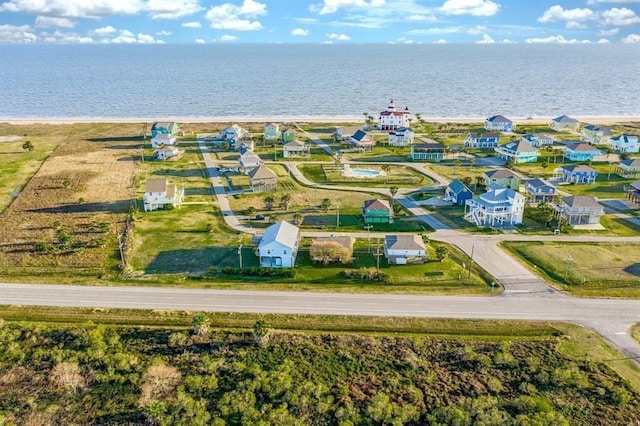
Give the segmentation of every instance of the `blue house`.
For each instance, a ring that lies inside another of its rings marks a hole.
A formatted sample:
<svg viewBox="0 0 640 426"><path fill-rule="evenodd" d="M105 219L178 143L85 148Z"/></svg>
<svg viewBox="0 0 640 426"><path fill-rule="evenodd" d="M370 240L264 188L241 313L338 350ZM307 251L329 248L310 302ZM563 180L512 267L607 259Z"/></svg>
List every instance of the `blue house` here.
<svg viewBox="0 0 640 426"><path fill-rule="evenodd" d="M540 151L532 146L524 140L506 143L505 145L494 148L499 157L503 158L508 161L512 161L516 163L523 163L536 162L539 155Z"/></svg>
<svg viewBox="0 0 640 426"><path fill-rule="evenodd" d="M466 138L464 142L464 148L472 148L489 149L497 147L499 143L499 133L469 133Z"/></svg>
<svg viewBox="0 0 640 426"><path fill-rule="evenodd" d="M423 143L419 144L413 144L411 147L411 160L427 160L440 161L444 158L445 148L444 144L438 143Z"/></svg>
<svg viewBox="0 0 640 426"><path fill-rule="evenodd" d="M489 117L485 120L485 124L484 129L491 131L500 131L509 132L514 130L516 126L512 121L505 117L501 115L497 115Z"/></svg>
<svg viewBox="0 0 640 426"><path fill-rule="evenodd" d="M589 184L594 183L599 173L593 168L586 165L566 165L554 171L554 178L563 180L563 181L576 184Z"/></svg>
<svg viewBox="0 0 640 426"><path fill-rule="evenodd" d="M556 188L548 182L542 179L537 178L528 180L525 183L526 193L526 197L529 203L534 204L545 202L552 202L554 198L557 194Z"/></svg>
<svg viewBox="0 0 640 426"><path fill-rule="evenodd" d="M152 138L156 137L158 134L162 134L177 135L181 130L178 124L174 122L153 122L151 129L151 134Z"/></svg>
<svg viewBox="0 0 640 426"><path fill-rule="evenodd" d="M593 147L587 143L577 143L566 145L564 157L568 160L577 162L593 161L596 156L600 156L602 153L597 149Z"/></svg>
<svg viewBox="0 0 640 426"><path fill-rule="evenodd" d="M458 205L464 206L467 200L473 198L473 192L465 185L458 179L454 179L445 189L445 195L444 200L452 203Z"/></svg>

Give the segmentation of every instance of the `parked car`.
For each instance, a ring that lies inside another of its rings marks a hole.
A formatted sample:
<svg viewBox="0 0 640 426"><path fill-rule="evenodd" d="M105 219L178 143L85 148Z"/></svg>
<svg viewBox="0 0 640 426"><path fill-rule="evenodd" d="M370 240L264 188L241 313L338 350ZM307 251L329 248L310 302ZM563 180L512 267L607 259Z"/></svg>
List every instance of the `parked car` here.
<svg viewBox="0 0 640 426"><path fill-rule="evenodd" d="M255 217L255 220L263 220L265 219L265 215L261 214L257 214Z"/></svg>

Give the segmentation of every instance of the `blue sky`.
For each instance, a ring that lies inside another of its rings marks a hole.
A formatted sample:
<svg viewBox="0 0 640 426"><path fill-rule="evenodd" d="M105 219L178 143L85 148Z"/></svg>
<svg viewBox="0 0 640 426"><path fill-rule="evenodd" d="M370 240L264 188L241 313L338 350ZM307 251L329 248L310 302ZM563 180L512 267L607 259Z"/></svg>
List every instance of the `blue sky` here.
<svg viewBox="0 0 640 426"><path fill-rule="evenodd" d="M222 1L200 0L0 0L0 43L200 43L396 43L400 44L469 43L640 43L640 0L287 0L234 0Z"/></svg>

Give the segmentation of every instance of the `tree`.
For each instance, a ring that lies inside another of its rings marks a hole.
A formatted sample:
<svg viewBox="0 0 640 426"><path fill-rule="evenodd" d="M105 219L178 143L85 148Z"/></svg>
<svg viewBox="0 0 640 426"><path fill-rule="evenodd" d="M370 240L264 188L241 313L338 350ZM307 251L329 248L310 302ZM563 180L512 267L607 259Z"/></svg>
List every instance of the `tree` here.
<svg viewBox="0 0 640 426"><path fill-rule="evenodd" d="M177 368L163 364L151 365L141 378L141 395L139 401L142 406L147 406L151 401L163 399L171 395L182 376L180 372Z"/></svg>
<svg viewBox="0 0 640 426"><path fill-rule="evenodd" d="M438 245L436 248L436 258L441 262L448 256L449 252L449 251L447 247L443 245Z"/></svg>
<svg viewBox="0 0 640 426"><path fill-rule="evenodd" d="M470 157L468 160L468 164L470 168L474 168L472 167L474 166L476 162L476 158L474 157Z"/></svg>
<svg viewBox="0 0 640 426"><path fill-rule="evenodd" d="M393 202L392 208L394 213L394 215L398 216L401 211L402 211L402 207L400 203L396 202Z"/></svg>
<svg viewBox="0 0 640 426"><path fill-rule="evenodd" d="M423 123L423 119L421 114L420 113L416 113L414 114L418 122L421 124Z"/></svg>
<svg viewBox="0 0 640 426"><path fill-rule="evenodd" d="M264 197L264 202L267 209L268 210L272 210L273 206L274 201L275 203L275 199L272 195L268 195Z"/></svg>
<svg viewBox="0 0 640 426"><path fill-rule="evenodd" d="M281 205L284 209L285 211L289 209L288 208L292 198L291 194L284 194L281 198Z"/></svg>
<svg viewBox="0 0 640 426"><path fill-rule="evenodd" d="M350 249L335 241L322 241L320 242L315 242L310 248L310 255L313 260L321 261L325 265L330 263L339 261L344 264L350 263L352 259L352 253Z"/></svg>
<svg viewBox="0 0 640 426"><path fill-rule="evenodd" d="M470 176L467 176L461 179L462 184L463 182L467 187L471 185L472 179Z"/></svg>
<svg viewBox="0 0 640 426"><path fill-rule="evenodd" d="M50 375L50 379L54 384L60 388L68 391L69 393L74 394L86 386L86 382L84 378L80 373L80 369L77 363L73 362L62 362L57 364L52 370Z"/></svg>
<svg viewBox="0 0 640 426"><path fill-rule="evenodd" d="M271 214L268 219L270 223L275 223L277 222L279 217L275 214Z"/></svg>
<svg viewBox="0 0 640 426"><path fill-rule="evenodd" d="M149 402L145 408L145 415L149 424L156 425L160 425L165 417L166 413L166 407L164 403L160 401L154 400Z"/></svg>
<svg viewBox="0 0 640 426"><path fill-rule="evenodd" d="M271 329L270 331L270 326L266 321L262 320L257 320L253 327L253 337L256 342L259 346L263 346L268 342L270 335Z"/></svg>
<svg viewBox="0 0 640 426"><path fill-rule="evenodd" d="M256 214L256 208L252 206L250 206L245 210L245 214L248 216L252 216Z"/></svg>
<svg viewBox="0 0 640 426"><path fill-rule="evenodd" d="M484 185L484 176L476 176L475 179L475 186L474 190L476 190L477 192L478 185Z"/></svg>
<svg viewBox="0 0 640 426"><path fill-rule="evenodd" d="M365 117L365 123L368 124L369 124L369 113L367 112L363 112L363 116Z"/></svg>
<svg viewBox="0 0 640 426"><path fill-rule="evenodd" d="M302 223L303 217L303 216L301 212L297 212L293 214L293 219L295 224L298 225L301 223Z"/></svg>
<svg viewBox="0 0 640 426"><path fill-rule="evenodd" d="M203 312L199 312L194 314L192 318L192 322L194 334L199 335L203 335L208 333L209 327L209 317Z"/></svg>
<svg viewBox="0 0 640 426"><path fill-rule="evenodd" d="M60 246L64 248L71 246L73 239L73 235L71 231L68 227L63 226L59 226L56 230L55 235L57 239Z"/></svg>
<svg viewBox="0 0 640 426"><path fill-rule="evenodd" d="M386 184L388 180L388 176L391 169L391 165L387 164L384 164L381 168L382 170L385 174L385 180L384 178L385 184Z"/></svg>
<svg viewBox="0 0 640 426"><path fill-rule="evenodd" d="M454 168L454 176L457 176L457 172L459 167L461 166L462 162L457 158L455 158L453 162Z"/></svg>
<svg viewBox="0 0 640 426"><path fill-rule="evenodd" d="M68 189L71 185L71 181L69 179L65 179L63 182L63 186Z"/></svg>
<svg viewBox="0 0 640 426"><path fill-rule="evenodd" d="M395 199L395 195L396 195L398 191L398 187L394 186L390 187L390 192L393 199Z"/></svg>
<svg viewBox="0 0 640 426"><path fill-rule="evenodd" d="M320 206L324 211L324 212L328 212L329 208L331 207L332 203L331 199L327 198L326 198L324 199L323 199Z"/></svg>
<svg viewBox="0 0 640 426"><path fill-rule="evenodd" d="M22 148L24 150L26 150L30 152L33 151L34 147L34 146L30 140L28 140L23 143Z"/></svg>

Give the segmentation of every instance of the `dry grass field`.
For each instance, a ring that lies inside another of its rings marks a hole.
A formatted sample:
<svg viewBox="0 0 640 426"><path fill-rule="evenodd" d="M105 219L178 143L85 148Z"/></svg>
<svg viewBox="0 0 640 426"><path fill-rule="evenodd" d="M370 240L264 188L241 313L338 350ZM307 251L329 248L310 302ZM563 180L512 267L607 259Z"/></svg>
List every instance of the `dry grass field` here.
<svg viewBox="0 0 640 426"><path fill-rule="evenodd" d="M136 172L136 155L139 151L142 126L138 124L78 124L49 126L36 125L6 126L0 133L11 134L27 134L37 148L40 143L37 136L44 135L55 148L27 183L20 194L0 216L0 274L16 278L23 276L102 276L113 270L118 261L116 235L120 232L131 203L132 186ZM34 169L28 165L16 175Z"/></svg>

